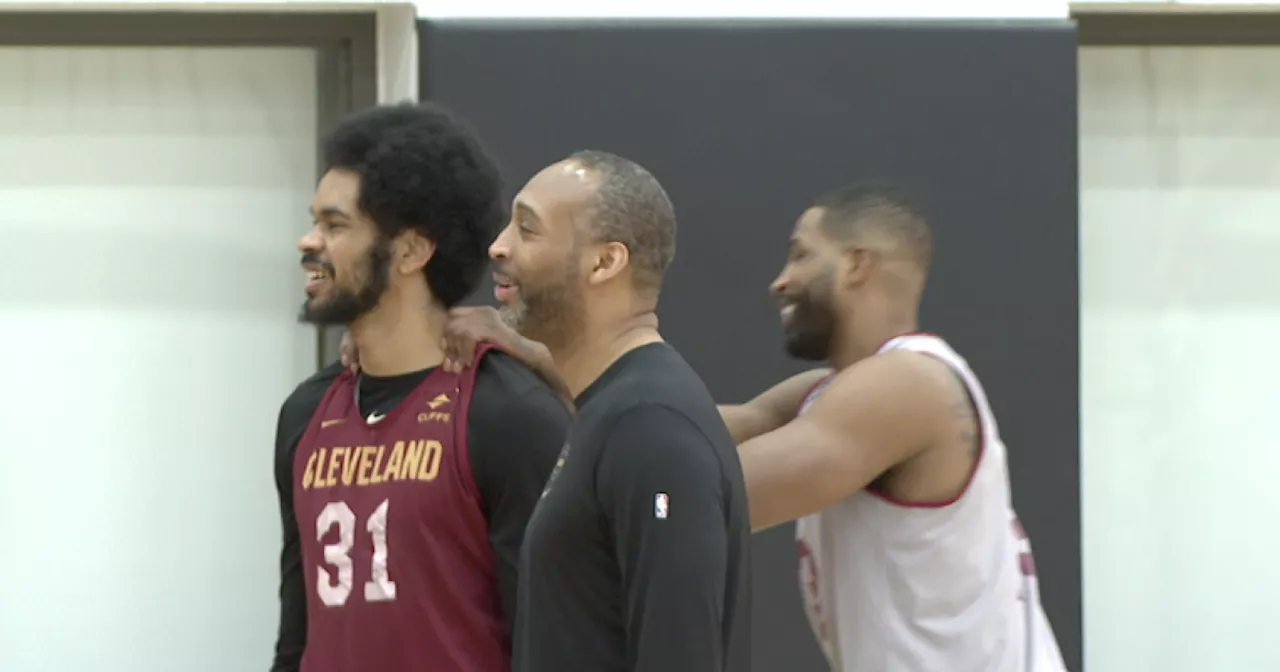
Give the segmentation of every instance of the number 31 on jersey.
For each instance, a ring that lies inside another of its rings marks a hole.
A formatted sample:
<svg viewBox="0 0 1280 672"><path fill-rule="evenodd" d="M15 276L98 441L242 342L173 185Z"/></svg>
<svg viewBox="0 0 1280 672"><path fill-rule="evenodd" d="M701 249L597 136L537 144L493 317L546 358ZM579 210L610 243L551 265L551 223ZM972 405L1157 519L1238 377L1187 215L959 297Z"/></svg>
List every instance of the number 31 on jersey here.
<svg viewBox="0 0 1280 672"><path fill-rule="evenodd" d="M317 541L321 541L328 532L336 526L339 536L337 542L323 547L324 563L336 570L336 583L332 580L331 573L323 565L319 569L316 587L321 602L327 606L343 606L349 598L354 584L354 569L350 554L363 549L355 549L356 515L346 503L340 501L327 504L316 519L316 529ZM390 500L384 500L366 520L364 526L372 541L371 577L364 585L364 600L371 602L390 601L396 598L396 584L389 578L388 569L387 521Z"/></svg>

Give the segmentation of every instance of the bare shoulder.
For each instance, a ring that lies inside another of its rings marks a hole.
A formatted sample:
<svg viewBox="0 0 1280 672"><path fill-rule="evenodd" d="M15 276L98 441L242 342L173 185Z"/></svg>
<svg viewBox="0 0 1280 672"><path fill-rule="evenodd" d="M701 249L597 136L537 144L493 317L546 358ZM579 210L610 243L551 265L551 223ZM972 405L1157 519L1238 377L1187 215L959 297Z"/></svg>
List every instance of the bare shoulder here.
<svg viewBox="0 0 1280 672"><path fill-rule="evenodd" d="M967 413L970 406L963 386L947 364L934 357L908 350L894 350L872 356L835 374L827 387L803 416L818 422L844 427L861 434L872 432L880 435L887 444L924 448L931 444L944 423L955 414L960 403Z"/></svg>
<svg viewBox="0 0 1280 672"><path fill-rule="evenodd" d="M980 422L975 401L960 373L941 360L931 356L915 353L930 370L929 384L920 400L921 410L928 413L929 426L933 429L933 439L935 444L941 447L950 446L963 450L971 457L975 457L979 451Z"/></svg>
<svg viewBox="0 0 1280 672"><path fill-rule="evenodd" d="M952 375L947 365L936 358L910 350L894 350L866 358L843 370L836 372L819 400L824 398L837 399L842 402L855 401L861 404L892 405L902 401L929 401L934 397L945 396Z"/></svg>

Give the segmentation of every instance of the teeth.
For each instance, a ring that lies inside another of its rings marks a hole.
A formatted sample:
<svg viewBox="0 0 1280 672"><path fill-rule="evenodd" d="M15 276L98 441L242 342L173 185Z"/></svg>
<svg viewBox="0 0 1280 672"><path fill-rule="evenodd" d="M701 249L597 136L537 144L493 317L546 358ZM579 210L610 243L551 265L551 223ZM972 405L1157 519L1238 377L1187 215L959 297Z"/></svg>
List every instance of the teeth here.
<svg viewBox="0 0 1280 672"><path fill-rule="evenodd" d="M308 274L309 279L314 280L318 280L322 279L326 277L324 273L320 271L309 271Z"/></svg>
<svg viewBox="0 0 1280 672"><path fill-rule="evenodd" d="M794 305L789 305L784 307L780 311L781 317L785 319L791 315L794 311Z"/></svg>

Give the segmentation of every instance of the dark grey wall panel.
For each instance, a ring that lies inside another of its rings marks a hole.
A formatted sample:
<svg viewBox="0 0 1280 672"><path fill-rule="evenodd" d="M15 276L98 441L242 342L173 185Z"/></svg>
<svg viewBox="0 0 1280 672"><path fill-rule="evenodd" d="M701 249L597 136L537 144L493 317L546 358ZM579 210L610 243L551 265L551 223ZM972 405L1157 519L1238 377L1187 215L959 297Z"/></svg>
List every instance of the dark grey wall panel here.
<svg viewBox="0 0 1280 672"><path fill-rule="evenodd" d="M1076 124L1075 32L1069 23L846 23L823 26L789 23L580 24L447 22L423 25L422 91L472 118L502 159L515 188L542 166L578 148L602 148L647 165L669 189L680 216L679 249L662 304L663 329L723 400L742 400L799 368L782 353L776 314L765 289L783 263L785 242L795 219L817 193L852 179L885 178L901 181L918 193L934 213L938 257L924 309L924 327L947 337L969 360L988 388L1010 450L1016 504L1035 545L1045 601L1072 669L1080 669L1081 623L1079 491ZM756 547L755 671L804 672L825 669L800 610L790 527L758 536Z"/></svg>

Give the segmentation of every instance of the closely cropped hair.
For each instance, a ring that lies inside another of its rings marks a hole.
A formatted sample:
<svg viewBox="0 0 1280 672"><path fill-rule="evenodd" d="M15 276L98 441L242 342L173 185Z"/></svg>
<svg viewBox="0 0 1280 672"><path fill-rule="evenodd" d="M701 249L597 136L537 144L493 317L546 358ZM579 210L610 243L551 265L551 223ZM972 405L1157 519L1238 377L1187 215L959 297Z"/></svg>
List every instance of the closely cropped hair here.
<svg viewBox="0 0 1280 672"><path fill-rule="evenodd" d="M927 269L932 260L933 248L932 234L925 214L918 203L900 186L884 182L867 182L851 184L829 192L818 199L813 205L824 210L823 227L828 234L838 239L855 237L869 233L886 236L896 241L923 269Z"/></svg>
<svg viewBox="0 0 1280 672"><path fill-rule="evenodd" d="M588 150L574 153L568 158L596 175L599 184L589 223L590 234L597 240L619 242L627 246L637 287L649 291L659 290L666 270L674 258L676 247L676 219L672 203L658 180L642 166L630 160L607 152Z"/></svg>
<svg viewBox="0 0 1280 672"><path fill-rule="evenodd" d="M424 270L432 294L447 307L453 307L477 289L488 263L488 247L506 222L502 180L495 160L484 150L474 129L449 111L434 104L404 103L375 107L347 118L325 140L323 151L325 169L341 168L353 171L360 177L359 209L376 223L383 237L390 239L409 228L435 242L436 251Z"/></svg>

